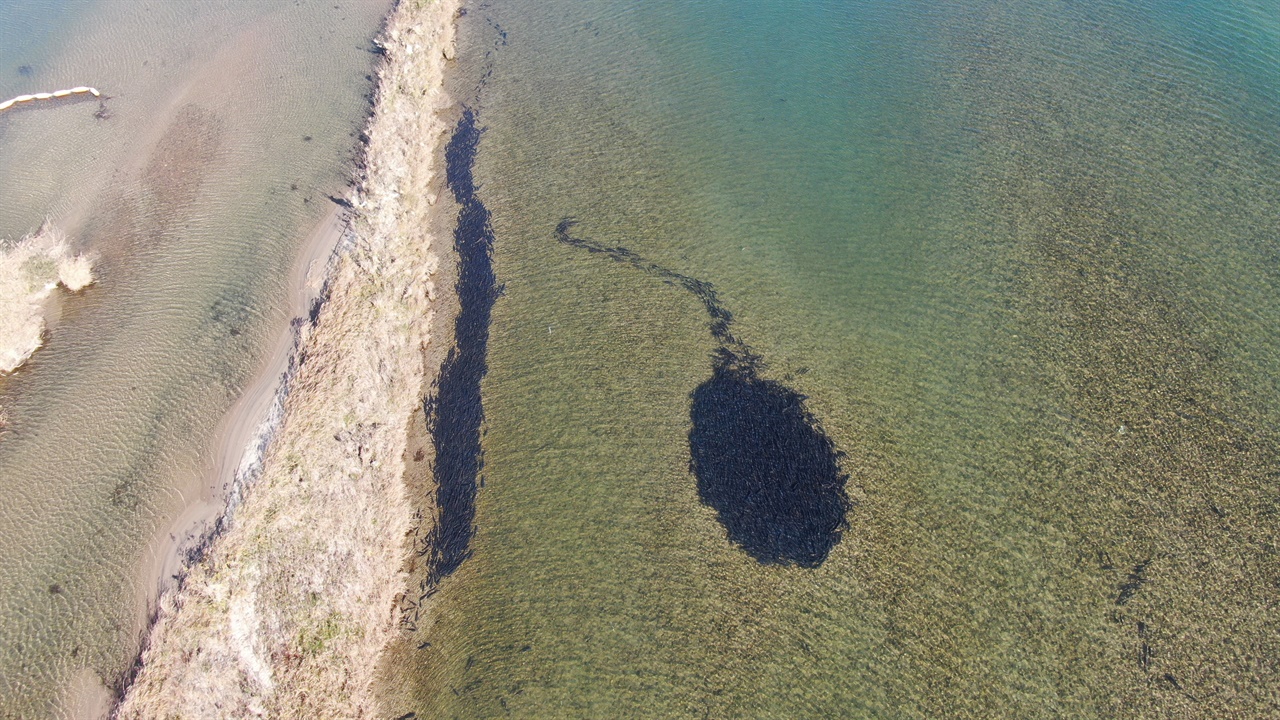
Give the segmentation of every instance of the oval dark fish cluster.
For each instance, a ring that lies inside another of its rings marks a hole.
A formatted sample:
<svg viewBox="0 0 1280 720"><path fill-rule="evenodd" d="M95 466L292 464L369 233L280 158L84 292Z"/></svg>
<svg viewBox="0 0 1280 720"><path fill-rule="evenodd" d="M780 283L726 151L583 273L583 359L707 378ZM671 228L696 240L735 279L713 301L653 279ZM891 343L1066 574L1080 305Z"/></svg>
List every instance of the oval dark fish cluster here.
<svg viewBox="0 0 1280 720"><path fill-rule="evenodd" d="M731 332L732 314L720 304L712 285L650 263L626 248L605 246L568 234L577 221L568 217L556 227L558 241L624 263L692 292L704 304L710 319L710 332L719 345L712 362L712 375L691 393L690 463L701 501L715 510L731 541L761 563L818 567L842 537L850 504L844 488L848 478L839 467L840 452L803 405L805 397L782 383L761 377L762 360Z"/></svg>
<svg viewBox="0 0 1280 720"><path fill-rule="evenodd" d="M844 489L846 479L838 465L838 454L833 444L803 407L803 397L783 384L758 377L753 367L721 357L714 364L712 376L692 392L690 443L691 465L702 501L716 510L731 539L762 563L792 563L809 568L820 565L840 540L848 504Z"/></svg>

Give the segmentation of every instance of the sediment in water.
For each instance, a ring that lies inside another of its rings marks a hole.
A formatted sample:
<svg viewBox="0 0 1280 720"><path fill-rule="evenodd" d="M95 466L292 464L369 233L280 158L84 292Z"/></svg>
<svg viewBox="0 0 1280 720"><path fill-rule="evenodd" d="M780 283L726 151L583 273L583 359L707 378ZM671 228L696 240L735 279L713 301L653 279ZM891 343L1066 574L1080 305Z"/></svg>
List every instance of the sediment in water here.
<svg viewBox="0 0 1280 720"><path fill-rule="evenodd" d="M452 57L457 0L404 1L387 21L376 103L354 208L352 234L330 273L326 302L301 325L279 424L264 453L260 472L175 590L164 594L135 678L116 711L117 717L374 717L378 713L371 686L378 657L395 632L395 600L405 581L406 536L414 525L414 507L404 485L406 442L424 382L435 372L427 352L435 292L432 278L438 263L431 230L440 173L436 162L451 102L442 88L446 58Z"/></svg>

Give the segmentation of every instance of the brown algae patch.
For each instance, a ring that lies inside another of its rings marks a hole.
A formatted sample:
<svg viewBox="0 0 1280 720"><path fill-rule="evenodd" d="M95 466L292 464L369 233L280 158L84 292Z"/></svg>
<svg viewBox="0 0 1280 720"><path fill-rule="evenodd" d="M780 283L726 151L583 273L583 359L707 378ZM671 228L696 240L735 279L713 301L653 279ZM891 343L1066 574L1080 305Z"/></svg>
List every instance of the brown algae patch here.
<svg viewBox="0 0 1280 720"><path fill-rule="evenodd" d="M373 717L378 713L371 686L378 658L396 630L395 596L406 583L402 565L414 510L404 484L406 444L423 380L435 370L426 363L437 260L431 234L437 149L448 127L444 117L451 104L442 87L446 56L452 56L456 0L402 3L388 20L378 91L351 232L329 278L328 299L301 332L282 423L267 452L261 476L176 589L164 595L136 676L116 713L120 717Z"/></svg>

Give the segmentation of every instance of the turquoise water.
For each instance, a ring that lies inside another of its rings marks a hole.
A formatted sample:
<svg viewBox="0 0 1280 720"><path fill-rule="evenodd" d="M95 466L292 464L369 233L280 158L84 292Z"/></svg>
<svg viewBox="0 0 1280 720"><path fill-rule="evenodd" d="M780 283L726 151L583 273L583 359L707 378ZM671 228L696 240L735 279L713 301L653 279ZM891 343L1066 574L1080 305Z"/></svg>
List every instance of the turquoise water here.
<svg viewBox="0 0 1280 720"><path fill-rule="evenodd" d="M545 2L499 1L471 8L462 26L471 79L493 67L477 105L485 131L477 160L478 193L494 217L496 271L505 291L494 310L485 393L485 465L471 556L429 602L430 618L385 663L387 710L427 717L1268 717L1280 712L1280 557L1277 552L1280 319L1280 26L1275 3L1056 2ZM690 393L710 376L713 346L699 301L644 274L555 242L555 226L574 215L576 235L633 251L673 271L714 284L742 339L763 356L767 375L808 396L806 406L841 451L853 507L842 540L819 568L759 564L730 541L689 474Z"/></svg>

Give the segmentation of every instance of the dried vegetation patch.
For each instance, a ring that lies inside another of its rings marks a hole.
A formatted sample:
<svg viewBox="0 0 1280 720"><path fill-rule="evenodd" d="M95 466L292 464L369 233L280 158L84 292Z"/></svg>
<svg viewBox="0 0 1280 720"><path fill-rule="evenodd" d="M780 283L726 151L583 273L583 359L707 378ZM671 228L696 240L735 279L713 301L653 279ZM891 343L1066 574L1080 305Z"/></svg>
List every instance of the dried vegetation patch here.
<svg viewBox="0 0 1280 720"><path fill-rule="evenodd" d="M42 344L45 325L45 301L60 285L73 293L93 283L92 266L88 257L72 253L63 237L51 223L46 222L34 233L15 241L0 243L0 373L9 373L25 363Z"/></svg>
<svg viewBox="0 0 1280 720"><path fill-rule="evenodd" d="M262 473L178 589L165 594L137 675L116 712L120 718L272 717L361 718L378 715L371 687L378 656L396 631L395 596L404 584L402 563L414 511L403 482L406 437L425 375L436 371L424 365L437 260L429 232L438 149L446 136L449 101L443 89L443 67L452 55L456 0L401 3L389 21L383 42L385 54L351 232L330 274L328 299L313 323L302 329L283 420L267 452Z"/></svg>

